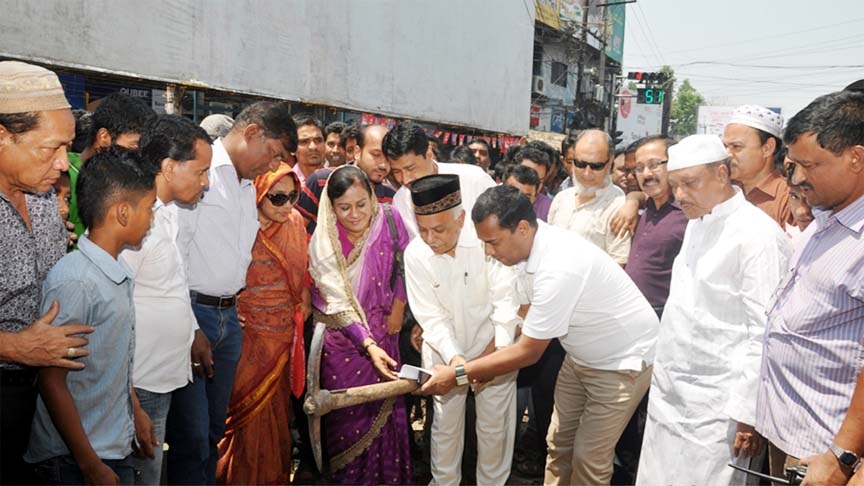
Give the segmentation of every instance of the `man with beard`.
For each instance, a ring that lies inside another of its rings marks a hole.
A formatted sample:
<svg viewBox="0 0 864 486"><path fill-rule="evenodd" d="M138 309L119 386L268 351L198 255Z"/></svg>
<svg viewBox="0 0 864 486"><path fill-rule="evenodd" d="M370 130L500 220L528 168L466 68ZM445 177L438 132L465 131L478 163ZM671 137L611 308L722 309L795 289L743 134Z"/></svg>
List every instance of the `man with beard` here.
<svg viewBox="0 0 864 486"><path fill-rule="evenodd" d="M551 225L559 226L574 231L603 250L623 267L626 263L630 250L630 234L615 236L610 229L611 220L615 213L625 202L624 192L611 182L610 172L613 155L611 136L600 130L590 129L581 132L576 136L573 148L573 187L565 190L556 195L549 210L548 221Z"/></svg>

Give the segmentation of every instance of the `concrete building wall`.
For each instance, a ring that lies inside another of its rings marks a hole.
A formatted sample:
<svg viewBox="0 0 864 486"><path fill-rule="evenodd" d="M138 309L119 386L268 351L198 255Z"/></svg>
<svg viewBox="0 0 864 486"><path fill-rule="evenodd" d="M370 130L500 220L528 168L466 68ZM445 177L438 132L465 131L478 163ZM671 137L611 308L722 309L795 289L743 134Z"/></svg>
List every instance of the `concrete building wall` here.
<svg viewBox="0 0 864 486"><path fill-rule="evenodd" d="M0 55L46 63L281 98L514 134L527 133L529 116L534 12L521 0L472 1L450 0L285 0L1 0L0 7Z"/></svg>

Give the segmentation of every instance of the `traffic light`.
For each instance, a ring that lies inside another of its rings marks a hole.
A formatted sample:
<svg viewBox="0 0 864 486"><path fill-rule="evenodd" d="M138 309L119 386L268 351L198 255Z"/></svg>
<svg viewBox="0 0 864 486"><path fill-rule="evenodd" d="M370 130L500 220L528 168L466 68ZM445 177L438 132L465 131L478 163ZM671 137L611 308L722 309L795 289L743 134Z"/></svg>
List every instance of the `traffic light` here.
<svg viewBox="0 0 864 486"><path fill-rule="evenodd" d="M653 84L660 84L665 83L668 79L668 74L661 72L628 72L627 79L634 80L638 83Z"/></svg>

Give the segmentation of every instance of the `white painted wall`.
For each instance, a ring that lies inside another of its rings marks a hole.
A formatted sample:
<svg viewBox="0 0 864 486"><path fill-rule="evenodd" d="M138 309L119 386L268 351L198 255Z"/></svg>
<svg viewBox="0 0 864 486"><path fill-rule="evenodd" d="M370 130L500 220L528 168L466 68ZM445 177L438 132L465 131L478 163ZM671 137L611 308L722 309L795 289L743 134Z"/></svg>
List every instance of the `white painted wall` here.
<svg viewBox="0 0 864 486"><path fill-rule="evenodd" d="M0 0L0 55L68 66L302 101L515 134L527 133L529 115L534 17L533 4L518 0L106 0Z"/></svg>

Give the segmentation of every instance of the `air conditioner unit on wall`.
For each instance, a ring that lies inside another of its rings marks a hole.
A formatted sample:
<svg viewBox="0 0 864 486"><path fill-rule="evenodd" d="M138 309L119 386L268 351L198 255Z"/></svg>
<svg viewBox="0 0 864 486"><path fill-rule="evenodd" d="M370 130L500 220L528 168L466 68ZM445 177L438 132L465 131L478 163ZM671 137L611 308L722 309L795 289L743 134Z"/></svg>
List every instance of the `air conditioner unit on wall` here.
<svg viewBox="0 0 864 486"><path fill-rule="evenodd" d="M532 79L532 94L546 95L546 83L542 76L534 76Z"/></svg>
<svg viewBox="0 0 864 486"><path fill-rule="evenodd" d="M594 88L594 100L598 102L602 102L604 100L605 94L605 90L603 85L596 85Z"/></svg>

